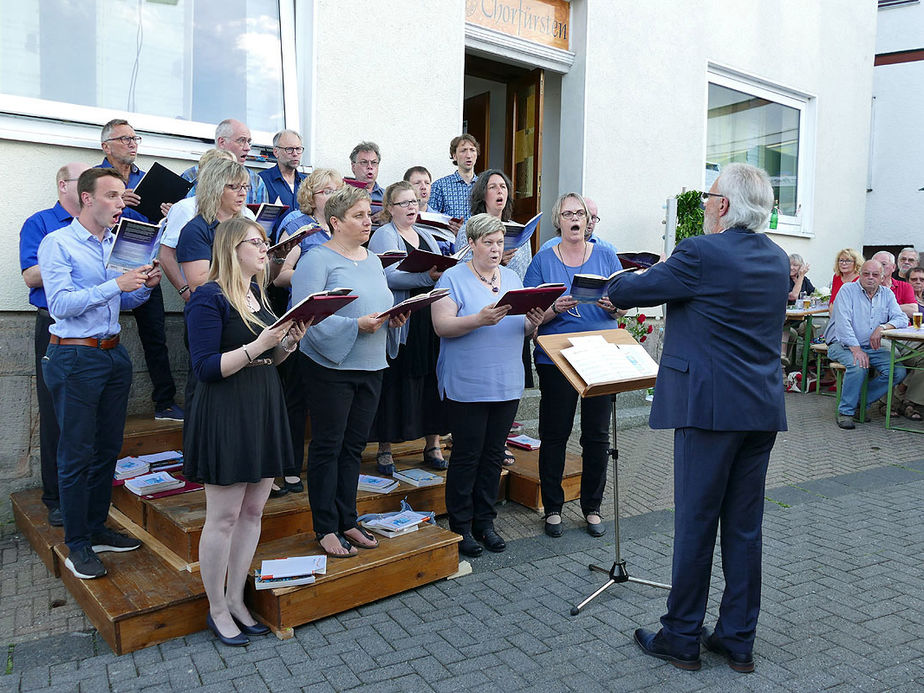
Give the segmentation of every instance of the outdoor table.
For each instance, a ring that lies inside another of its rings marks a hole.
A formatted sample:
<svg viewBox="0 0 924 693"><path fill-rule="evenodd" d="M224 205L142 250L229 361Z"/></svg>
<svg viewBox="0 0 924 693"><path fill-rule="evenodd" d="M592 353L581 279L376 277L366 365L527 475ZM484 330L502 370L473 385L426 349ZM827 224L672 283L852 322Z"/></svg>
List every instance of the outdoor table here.
<svg viewBox="0 0 924 693"><path fill-rule="evenodd" d="M889 339L891 343L886 415L886 429L895 430L900 430L919 433L924 433L924 427L912 428L891 425L894 372L895 364L907 361L916 357L924 357L924 328L906 327L908 328L883 330L882 337ZM901 355L897 354L896 347L899 340L903 342L908 350L907 354ZM924 370L924 366L910 366L906 364L906 369L913 370Z"/></svg>
<svg viewBox="0 0 924 693"><path fill-rule="evenodd" d="M808 373L810 350L809 346L812 342L813 330L813 317L818 315L827 314L830 307L826 304L806 309L802 308L787 308L785 322L805 322L805 330L802 339L802 380L801 384L802 392L808 392Z"/></svg>

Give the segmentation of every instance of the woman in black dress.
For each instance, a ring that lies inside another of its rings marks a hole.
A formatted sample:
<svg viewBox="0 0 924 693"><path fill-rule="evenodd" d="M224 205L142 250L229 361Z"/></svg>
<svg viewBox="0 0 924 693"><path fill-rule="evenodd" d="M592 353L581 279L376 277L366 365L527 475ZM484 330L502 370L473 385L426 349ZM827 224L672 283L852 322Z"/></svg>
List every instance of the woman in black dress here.
<svg viewBox="0 0 924 693"><path fill-rule="evenodd" d="M271 366L284 360L297 346L307 326L288 322L274 329L267 327L275 321L264 292L268 242L263 228L255 222L241 218L224 221L216 228L208 281L196 290L185 308L192 362L198 382L184 426L184 475L205 485L206 517L199 544L200 573L209 603L208 626L225 645L246 645L249 636L269 633L269 628L257 623L244 604L244 586L260 534L262 512L273 480L293 457L282 390L276 369Z"/></svg>

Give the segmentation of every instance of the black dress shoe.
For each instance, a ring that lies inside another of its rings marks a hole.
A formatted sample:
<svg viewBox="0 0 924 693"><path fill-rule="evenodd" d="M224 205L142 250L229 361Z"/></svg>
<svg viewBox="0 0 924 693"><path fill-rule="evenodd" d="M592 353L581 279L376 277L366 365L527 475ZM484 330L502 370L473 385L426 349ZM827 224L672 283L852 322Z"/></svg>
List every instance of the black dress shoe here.
<svg viewBox="0 0 924 693"><path fill-rule="evenodd" d="M55 527L62 527L64 523L63 522L63 516L60 508L53 508L48 510L48 525Z"/></svg>
<svg viewBox="0 0 924 693"><path fill-rule="evenodd" d="M474 538L471 533L462 533L462 541L458 544L459 552L468 557L477 557L481 556L483 552L483 548Z"/></svg>
<svg viewBox="0 0 924 693"><path fill-rule="evenodd" d="M279 488L271 489L269 496L271 498L279 498L284 496L288 494L289 490L285 484Z"/></svg>
<svg viewBox="0 0 924 693"><path fill-rule="evenodd" d="M544 526L544 531L547 536L554 538L560 538L563 534L563 523L561 520L561 516L559 512L551 512L546 515ZM548 521L551 516L556 516L560 519L557 523L551 523Z"/></svg>
<svg viewBox="0 0 924 693"><path fill-rule="evenodd" d="M701 669L701 661L698 655L692 656L671 652L664 643L660 631L656 633L643 629L637 629L634 633L635 642L646 655L667 661L680 669L693 671Z"/></svg>
<svg viewBox="0 0 924 693"><path fill-rule="evenodd" d="M585 520L587 520L586 530L589 535L596 538L603 536L606 531L606 527L603 522L603 519L599 512L595 511L590 512L585 514ZM595 515L601 520L597 523L591 523L587 518L591 515Z"/></svg>
<svg viewBox="0 0 924 693"><path fill-rule="evenodd" d="M701 643L707 650L725 657L731 669L737 672L744 673L750 673L754 671L754 663L752 653L743 654L733 653L728 650L721 641L711 629L704 627L701 633L700 638Z"/></svg>
<svg viewBox="0 0 924 693"><path fill-rule="evenodd" d="M214 622L209 612L206 619L208 627L224 645L240 647L248 645L250 641L248 637L243 632L233 637L227 637L221 634Z"/></svg>
<svg viewBox="0 0 924 693"><path fill-rule="evenodd" d="M286 481L283 488L285 488L288 492L293 493L302 493L305 489L304 484L300 479L298 482L292 483Z"/></svg>
<svg viewBox="0 0 924 693"><path fill-rule="evenodd" d="M492 552L497 553L505 551L507 547L503 538L492 528L486 528L486 529L474 532L474 538L483 544L486 549Z"/></svg>
<svg viewBox="0 0 924 693"><path fill-rule="evenodd" d="M247 636L260 636L269 634L272 630L264 624L258 622L251 626L244 624L232 614L232 618L243 634Z"/></svg>

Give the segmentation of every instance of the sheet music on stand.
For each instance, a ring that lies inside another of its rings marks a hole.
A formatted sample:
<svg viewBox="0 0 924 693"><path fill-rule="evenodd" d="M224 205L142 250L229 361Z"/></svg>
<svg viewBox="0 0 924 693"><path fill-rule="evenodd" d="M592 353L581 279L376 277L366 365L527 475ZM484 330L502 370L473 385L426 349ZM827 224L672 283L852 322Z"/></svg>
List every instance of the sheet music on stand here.
<svg viewBox="0 0 924 693"><path fill-rule="evenodd" d="M600 334L580 337L571 337L567 340L573 345L561 350L561 355L565 357L584 382L588 385L598 385L635 378L657 376L658 366L640 344L624 344L620 345L606 341Z"/></svg>

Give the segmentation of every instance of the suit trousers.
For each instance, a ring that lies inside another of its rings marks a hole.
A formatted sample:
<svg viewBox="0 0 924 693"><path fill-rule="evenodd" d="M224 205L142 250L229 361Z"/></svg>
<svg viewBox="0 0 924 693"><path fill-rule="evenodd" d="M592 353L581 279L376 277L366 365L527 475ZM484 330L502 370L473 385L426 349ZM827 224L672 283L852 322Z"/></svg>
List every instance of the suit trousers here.
<svg viewBox="0 0 924 693"><path fill-rule="evenodd" d="M673 651L691 655L699 652L698 638L704 621L717 529L721 522L721 554L725 585L715 632L729 652L744 654L752 651L760 605L761 584L762 524L765 482L770 453L776 438L776 431L711 431L693 428L675 429L674 443L675 527L671 589L667 603L667 612L661 619L664 639Z"/></svg>
<svg viewBox="0 0 924 693"><path fill-rule="evenodd" d="M452 453L447 473L445 494L450 530L461 534L493 527L505 443L518 408L519 400L492 402L462 402L446 399L452 438Z"/></svg>
<svg viewBox="0 0 924 693"><path fill-rule="evenodd" d="M306 363L309 358L297 348L290 356L277 367L283 386L293 449L293 463L291 467L283 469L283 476L300 476L304 463L304 454L306 421L308 416L308 391L309 387L306 381Z"/></svg>
<svg viewBox="0 0 924 693"><path fill-rule="evenodd" d="M305 365L312 436L309 445L307 469L307 485L315 533L324 534L346 531L357 525L356 497L362 452L368 440L372 423L378 407L383 371L338 370L325 368L306 356Z"/></svg>
<svg viewBox="0 0 924 693"><path fill-rule="evenodd" d="M59 507L59 497L57 463L57 452L59 436L59 430L54 410L53 399L45 381L42 363L49 345L50 337L49 328L54 322L47 310L39 308L36 315L34 342L37 399L39 411L40 456L42 485L42 501L50 511Z"/></svg>
<svg viewBox="0 0 924 693"><path fill-rule="evenodd" d="M161 285L157 284L152 290L148 300L132 310L142 347L149 376L153 386L151 398L155 405L155 410L166 409L175 403L176 389L171 370L165 332L165 315Z"/></svg>
<svg viewBox="0 0 924 693"><path fill-rule="evenodd" d="M573 427L578 394L558 368L549 364L537 364L541 395L539 410L539 437L542 442L539 452L539 470L542 500L545 512L561 512L565 499L561 484L564 468L567 443ZM582 471L580 497L581 511L585 515L592 511L599 511L606 482L612 397L598 396L581 399L581 421Z"/></svg>
<svg viewBox="0 0 924 693"><path fill-rule="evenodd" d="M71 551L90 545L92 535L102 530L109 511L113 476L118 455L121 449L133 366L123 345L106 350L86 346L50 345L43 363L45 379L52 396L60 433L58 448L58 469L60 504L64 522L65 542Z"/></svg>

